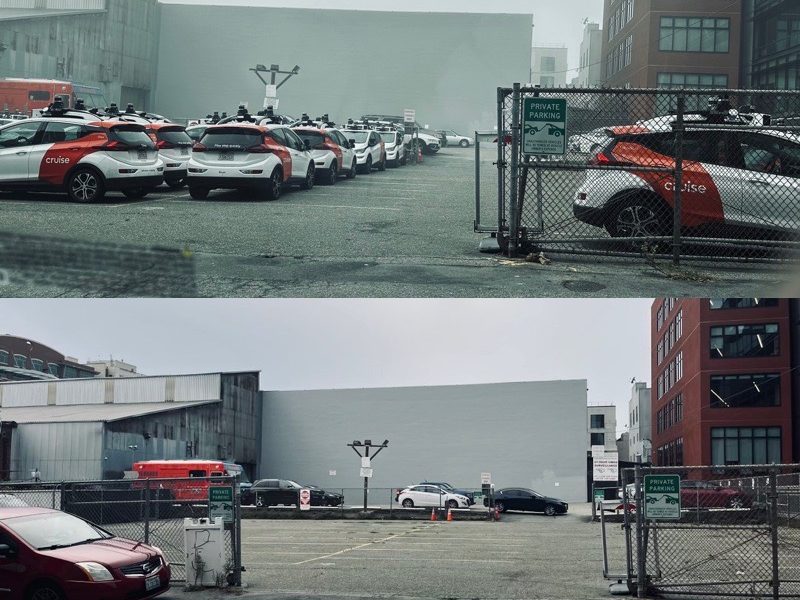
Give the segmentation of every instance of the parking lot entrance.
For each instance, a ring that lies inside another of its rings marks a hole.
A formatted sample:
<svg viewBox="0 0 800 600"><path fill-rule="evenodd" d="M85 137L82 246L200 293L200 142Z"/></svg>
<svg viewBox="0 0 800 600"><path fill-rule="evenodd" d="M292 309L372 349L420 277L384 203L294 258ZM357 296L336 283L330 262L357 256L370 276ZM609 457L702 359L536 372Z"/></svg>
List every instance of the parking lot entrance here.
<svg viewBox="0 0 800 600"><path fill-rule="evenodd" d="M481 186L476 184L476 231L496 233L501 249L511 256L531 252L672 257L675 263L688 259L783 261L800 259L800 92L715 89L711 80L707 89L689 89L684 86L654 89L576 89L520 87L497 89L497 220L488 212L481 216Z"/></svg>
<svg viewBox="0 0 800 600"><path fill-rule="evenodd" d="M737 465L705 467L640 467L622 470L624 557L625 574L611 575L608 548L623 548L611 538L619 530L608 523L618 507L601 507L604 559L604 574L608 579L627 580L627 588L639 597L666 596L708 597L783 598L800 597L800 465ZM766 449L770 442L765 438L762 444L755 438L740 441L740 451Z"/></svg>
<svg viewBox="0 0 800 600"><path fill-rule="evenodd" d="M225 573L217 574L230 585L241 585L241 498L236 477L198 477L173 479L117 480L105 481L45 483L9 482L0 483L0 497L7 495L30 506L60 510L90 521L117 536L161 548L170 563L173 583L186 581L184 519L217 516L225 518L224 545Z"/></svg>

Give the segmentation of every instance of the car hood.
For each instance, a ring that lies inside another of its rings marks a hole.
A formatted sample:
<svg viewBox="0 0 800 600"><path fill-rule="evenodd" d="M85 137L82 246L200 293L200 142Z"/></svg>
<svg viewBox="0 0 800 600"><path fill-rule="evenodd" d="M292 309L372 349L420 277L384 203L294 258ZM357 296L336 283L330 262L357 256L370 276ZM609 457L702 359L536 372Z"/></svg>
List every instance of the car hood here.
<svg viewBox="0 0 800 600"><path fill-rule="evenodd" d="M156 552L149 546L121 538L113 538L60 549L40 551L44 554L70 562L96 562L113 567L119 567L145 561L156 556Z"/></svg>
<svg viewBox="0 0 800 600"><path fill-rule="evenodd" d="M435 143L439 143L441 141L440 138L427 134L419 133L418 135L419 139L421 139L429 143L431 142Z"/></svg>
<svg viewBox="0 0 800 600"><path fill-rule="evenodd" d="M549 497L545 497L543 501L554 504L567 504L566 502L561 499Z"/></svg>

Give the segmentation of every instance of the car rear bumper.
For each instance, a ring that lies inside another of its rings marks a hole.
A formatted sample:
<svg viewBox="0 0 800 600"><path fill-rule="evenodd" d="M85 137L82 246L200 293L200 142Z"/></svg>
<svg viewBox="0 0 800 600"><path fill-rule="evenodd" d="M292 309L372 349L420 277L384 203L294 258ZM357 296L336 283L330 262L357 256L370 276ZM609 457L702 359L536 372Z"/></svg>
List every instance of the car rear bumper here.
<svg viewBox="0 0 800 600"><path fill-rule="evenodd" d="M181 170L169 170L165 171L164 178L165 182L176 182L182 180L186 178L188 173L186 167Z"/></svg>
<svg viewBox="0 0 800 600"><path fill-rule="evenodd" d="M111 178L106 180L106 189L110 191L120 191L144 188L154 188L160 186L164 180L164 175L157 175L138 176L119 178Z"/></svg>
<svg viewBox="0 0 800 600"><path fill-rule="evenodd" d="M580 221L598 227L603 227L606 219L605 209L574 203L573 206L573 215Z"/></svg>
<svg viewBox="0 0 800 600"><path fill-rule="evenodd" d="M250 176L243 175L239 176L207 176L200 174L188 173L186 180L189 187L198 187L212 189L228 189L251 188L257 188L265 185L267 179L266 175Z"/></svg>

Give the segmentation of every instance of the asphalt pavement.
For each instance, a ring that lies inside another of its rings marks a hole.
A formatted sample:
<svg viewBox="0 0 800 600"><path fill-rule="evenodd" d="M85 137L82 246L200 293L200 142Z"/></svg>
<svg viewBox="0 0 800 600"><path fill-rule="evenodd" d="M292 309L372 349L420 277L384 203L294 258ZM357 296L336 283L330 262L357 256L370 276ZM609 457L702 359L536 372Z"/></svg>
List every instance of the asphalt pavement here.
<svg viewBox="0 0 800 600"><path fill-rule="evenodd" d="M477 251L482 236L474 233L474 150L449 147L419 164L341 181L334 186L317 186L309 192L291 190L277 202L261 202L236 192L216 191L205 201L192 201L187 191L164 188L137 202L112 193L103 204L83 206L69 203L60 195L0 193L0 295L13 297L92 296L309 297L617 297L789 295L798 277L785 266L720 262L688 263L676 271L667 261L553 255L542 261L509 260ZM492 146L484 151L481 220L489 225L497 215Z"/></svg>
<svg viewBox="0 0 800 600"><path fill-rule="evenodd" d="M584 600L608 598L608 583L602 577L602 560L599 523L589 522L590 505L573 505L568 515L552 517L534 514L505 513L499 523L490 522L294 521L268 521L248 520L243 522L243 562L246 568L244 597L250 600L376 598L451 599L487 599L538 598ZM176 587L163 600L230 598L232 592L214 591L191 593ZM612 557L622 556L622 535L617 535L611 542Z"/></svg>

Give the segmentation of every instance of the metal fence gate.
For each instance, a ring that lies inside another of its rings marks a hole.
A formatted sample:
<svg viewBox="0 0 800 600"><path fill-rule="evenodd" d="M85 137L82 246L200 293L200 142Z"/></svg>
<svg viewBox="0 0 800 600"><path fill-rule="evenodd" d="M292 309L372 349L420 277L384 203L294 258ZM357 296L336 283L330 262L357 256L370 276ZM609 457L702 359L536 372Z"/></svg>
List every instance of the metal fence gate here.
<svg viewBox="0 0 800 600"><path fill-rule="evenodd" d="M617 544L620 553L624 553L627 570L628 588L639 597L695 597L800 598L800 465L738 466L723 467L640 467L622 470L623 492L623 526L624 545ZM680 475L680 519L658 520L645 518L645 509L648 499L644 493L645 475ZM607 537L608 528L603 528L604 551L613 540Z"/></svg>
<svg viewBox="0 0 800 600"><path fill-rule="evenodd" d="M208 517L208 490L210 486L238 486L235 477L214 477L208 478L41 483L16 482L0 483L0 496L7 495L30 506L60 510L75 515L95 524L117 536L159 547L170 561L172 582L186 582L184 518ZM241 585L241 496L234 494L234 523L225 526L225 553L227 582L231 585Z"/></svg>
<svg viewBox="0 0 800 600"><path fill-rule="evenodd" d="M686 258L771 261L796 260L800 252L800 92L705 89L620 89L524 88L517 84L512 88L499 88L497 98L497 237L503 250L513 256L520 252L543 251L578 254L671 256L676 263ZM526 98L567 99L567 124L565 133L550 129L550 135L563 135L567 143L565 155L529 155L524 152L525 125L524 106ZM477 221L475 231L487 231L487 226Z"/></svg>

